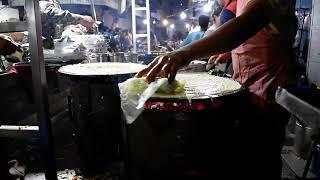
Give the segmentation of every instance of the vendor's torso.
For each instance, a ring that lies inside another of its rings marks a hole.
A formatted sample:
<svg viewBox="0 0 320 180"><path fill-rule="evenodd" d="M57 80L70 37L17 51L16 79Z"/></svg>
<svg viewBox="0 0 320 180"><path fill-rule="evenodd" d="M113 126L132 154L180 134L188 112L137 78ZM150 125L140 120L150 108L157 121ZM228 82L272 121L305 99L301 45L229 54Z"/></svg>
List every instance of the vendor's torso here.
<svg viewBox="0 0 320 180"><path fill-rule="evenodd" d="M273 102L276 89L279 86L284 86L286 81L286 74L287 66L291 57L291 49L288 43L282 39L289 37L283 37L281 33L275 32L271 24L264 28L253 37L248 40L237 48L232 51L234 74L233 78L241 83L252 93L259 99L260 103ZM241 15L249 0L237 0L237 16Z"/></svg>

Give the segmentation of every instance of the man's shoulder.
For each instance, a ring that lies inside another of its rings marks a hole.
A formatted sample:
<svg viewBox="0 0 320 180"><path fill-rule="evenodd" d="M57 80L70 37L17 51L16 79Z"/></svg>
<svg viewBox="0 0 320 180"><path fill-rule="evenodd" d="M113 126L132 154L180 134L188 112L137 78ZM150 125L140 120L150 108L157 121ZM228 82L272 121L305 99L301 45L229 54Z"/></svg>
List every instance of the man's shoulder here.
<svg viewBox="0 0 320 180"><path fill-rule="evenodd" d="M237 6L237 1L235 0L229 3L229 4L224 7L224 9L226 9L230 11L234 14L236 14Z"/></svg>

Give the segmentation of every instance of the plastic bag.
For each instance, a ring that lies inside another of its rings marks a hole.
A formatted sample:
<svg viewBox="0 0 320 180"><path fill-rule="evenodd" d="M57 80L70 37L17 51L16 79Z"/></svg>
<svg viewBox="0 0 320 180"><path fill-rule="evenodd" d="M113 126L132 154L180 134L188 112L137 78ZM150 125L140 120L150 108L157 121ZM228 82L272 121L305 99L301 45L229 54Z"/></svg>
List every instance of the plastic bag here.
<svg viewBox="0 0 320 180"><path fill-rule="evenodd" d="M145 102L156 93L157 90L162 86L168 84L168 79L166 78L157 79L157 80L149 84L147 82L146 83L144 78L132 78L122 83L119 83L120 94L121 100L121 107L123 111L124 116L128 125L134 122L143 111Z"/></svg>

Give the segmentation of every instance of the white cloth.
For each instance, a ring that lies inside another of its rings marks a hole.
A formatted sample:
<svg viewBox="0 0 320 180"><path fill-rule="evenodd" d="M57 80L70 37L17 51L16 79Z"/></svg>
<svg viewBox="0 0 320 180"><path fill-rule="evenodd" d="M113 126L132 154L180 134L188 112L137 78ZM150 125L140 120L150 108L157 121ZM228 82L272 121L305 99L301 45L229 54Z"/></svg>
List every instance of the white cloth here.
<svg viewBox="0 0 320 180"><path fill-rule="evenodd" d="M214 24L208 28L204 35L204 37L206 37L215 31L216 31L217 28L215 24Z"/></svg>
<svg viewBox="0 0 320 180"><path fill-rule="evenodd" d="M201 31L201 30L200 26L196 26L196 27L190 30L189 33L190 34L194 32Z"/></svg>
<svg viewBox="0 0 320 180"><path fill-rule="evenodd" d="M158 79L151 83L146 86L148 87L133 87L135 86L139 86L139 81L146 81L139 78L131 78L124 82L118 84L120 91L121 103L121 107L127 124L132 124L144 110L144 105L147 100L154 95L157 90L162 86L167 84L168 86L168 80L169 79L165 78ZM133 88L136 91L141 91L139 92L132 92Z"/></svg>

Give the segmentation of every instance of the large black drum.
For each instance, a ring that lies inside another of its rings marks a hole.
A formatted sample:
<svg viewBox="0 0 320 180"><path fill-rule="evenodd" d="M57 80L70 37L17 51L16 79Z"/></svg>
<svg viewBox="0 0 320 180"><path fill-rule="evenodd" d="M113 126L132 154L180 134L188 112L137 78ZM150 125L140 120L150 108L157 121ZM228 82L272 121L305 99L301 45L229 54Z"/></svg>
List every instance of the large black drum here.
<svg viewBox="0 0 320 180"><path fill-rule="evenodd" d="M88 176L94 175L98 173L105 172L112 162L119 160L120 156L119 147L122 141L121 134L121 119L120 100L118 84L126 80L145 67L142 65L130 63L93 63L89 64L82 64L60 67L59 72L66 76L70 80L71 90L71 99L73 119L75 128L75 133L84 168L83 169L85 175Z"/></svg>
<svg viewBox="0 0 320 180"><path fill-rule="evenodd" d="M232 143L236 128L238 115L241 110L239 107L242 97L243 89L239 83L231 79L214 76L204 73L190 73L186 74L178 74L176 78L186 81L186 94L182 95L152 97L145 105L145 110L141 116L128 127L129 138L133 172L132 175L140 179L202 179L207 179L206 175L214 176L222 173L221 169L230 170L232 165L232 161L229 155L234 154L233 150Z"/></svg>
<svg viewBox="0 0 320 180"><path fill-rule="evenodd" d="M74 63L78 63L81 61L73 60L75 61L62 62L50 63L46 62L45 66L47 83L48 85L48 95L50 106L50 113L53 124L56 119L61 117L60 115L64 114L67 110L67 98L69 90L66 86L65 88L63 81L59 81L59 77L57 72L60 67ZM19 106L19 103L15 103L17 107L8 109L16 110L18 112L20 111L16 108L18 107L24 110L20 110L22 113L15 113L18 117L23 118L29 116L35 112L34 98L32 77L31 62L18 62L20 63L15 63L11 69L11 73L14 73L16 78L17 78L18 88L24 91L23 94L25 94L27 98L27 102L23 102L26 104L26 107ZM17 98L24 95L18 93L14 93L14 91L10 91L10 93L13 93ZM33 124L37 124L36 119L33 119L32 122L29 122L29 125ZM11 118L3 118L6 119L13 119ZM5 112L10 112L9 110Z"/></svg>

